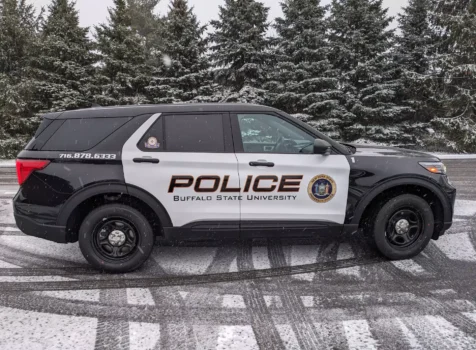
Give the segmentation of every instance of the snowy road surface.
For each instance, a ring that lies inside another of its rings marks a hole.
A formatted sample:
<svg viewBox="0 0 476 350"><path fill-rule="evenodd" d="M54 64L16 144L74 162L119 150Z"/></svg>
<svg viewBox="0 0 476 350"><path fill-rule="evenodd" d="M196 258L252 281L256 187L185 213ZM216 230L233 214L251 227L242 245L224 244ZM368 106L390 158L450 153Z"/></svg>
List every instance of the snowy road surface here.
<svg viewBox="0 0 476 350"><path fill-rule="evenodd" d="M11 200L17 190L12 170L0 168L0 349L238 349L476 349L476 179L474 175L476 160L447 161L451 179L459 191L454 225L448 234L430 245L420 256L408 261L390 262L379 257L357 237L295 241L275 240L210 245L198 244L177 247L157 246L149 262L138 272L125 275L98 274L87 265L76 244L62 245L23 235L13 223Z"/></svg>

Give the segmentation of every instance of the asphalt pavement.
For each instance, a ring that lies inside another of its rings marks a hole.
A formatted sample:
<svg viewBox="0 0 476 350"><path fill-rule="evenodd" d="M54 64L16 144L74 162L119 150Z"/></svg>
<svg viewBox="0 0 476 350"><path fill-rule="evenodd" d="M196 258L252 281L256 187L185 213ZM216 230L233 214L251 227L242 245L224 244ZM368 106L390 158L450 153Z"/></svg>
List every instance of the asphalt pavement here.
<svg viewBox="0 0 476 350"><path fill-rule="evenodd" d="M312 240L270 240L233 242L225 244L191 244L176 246L157 246L151 258L140 271L123 275L101 274L90 268L82 256L76 244L62 245L23 235L13 223L11 200L18 188L14 168L0 168L0 349L325 349L476 349L476 201L476 160L446 160L451 181L458 189L454 226L445 236L431 243L422 254L411 260L392 262L383 259L357 235L349 237L330 237Z"/></svg>

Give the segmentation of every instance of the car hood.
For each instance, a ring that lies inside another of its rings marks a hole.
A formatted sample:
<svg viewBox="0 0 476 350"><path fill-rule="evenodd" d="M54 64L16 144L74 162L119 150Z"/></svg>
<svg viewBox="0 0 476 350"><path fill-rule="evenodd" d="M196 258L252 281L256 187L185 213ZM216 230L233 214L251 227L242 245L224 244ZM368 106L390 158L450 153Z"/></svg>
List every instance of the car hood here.
<svg viewBox="0 0 476 350"><path fill-rule="evenodd" d="M400 148L394 147L379 146L375 145L371 145L349 144L356 148L355 156L383 156L388 157L411 158L418 158L430 161L439 161L439 158L433 155L423 152Z"/></svg>

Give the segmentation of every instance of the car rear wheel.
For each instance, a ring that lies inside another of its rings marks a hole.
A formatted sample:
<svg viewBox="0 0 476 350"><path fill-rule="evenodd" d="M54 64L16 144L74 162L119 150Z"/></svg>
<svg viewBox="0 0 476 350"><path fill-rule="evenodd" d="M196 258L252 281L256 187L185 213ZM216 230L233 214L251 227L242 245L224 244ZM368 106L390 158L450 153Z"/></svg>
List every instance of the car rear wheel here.
<svg viewBox="0 0 476 350"><path fill-rule="evenodd" d="M375 243L379 251L388 258L394 260L409 259L419 254L428 244L433 234L434 228L434 217L430 205L422 198L414 195L406 194L390 199L382 208L378 213L373 226L373 234Z"/></svg>
<svg viewBox="0 0 476 350"><path fill-rule="evenodd" d="M90 264L101 270L118 273L129 272L138 268L149 258L154 246L154 233L151 226L143 215L135 209L126 205L114 204L99 207L92 211L84 220L80 228L79 235L79 243L81 251Z"/></svg>

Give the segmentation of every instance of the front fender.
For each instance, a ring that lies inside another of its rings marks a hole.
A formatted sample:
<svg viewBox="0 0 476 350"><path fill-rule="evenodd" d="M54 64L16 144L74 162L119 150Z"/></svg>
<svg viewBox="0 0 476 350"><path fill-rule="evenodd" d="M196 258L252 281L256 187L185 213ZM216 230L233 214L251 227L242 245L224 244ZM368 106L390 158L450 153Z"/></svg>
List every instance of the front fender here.
<svg viewBox="0 0 476 350"><path fill-rule="evenodd" d="M436 195L441 202L444 214L444 222L452 222L453 208L452 199L446 194L436 181L428 178L420 177L400 177L398 178L393 178L382 182L367 192L357 203L353 215L348 215L346 222L346 224L355 225L359 225L363 214L368 205L380 194L385 191L402 185L419 186L429 190Z"/></svg>

